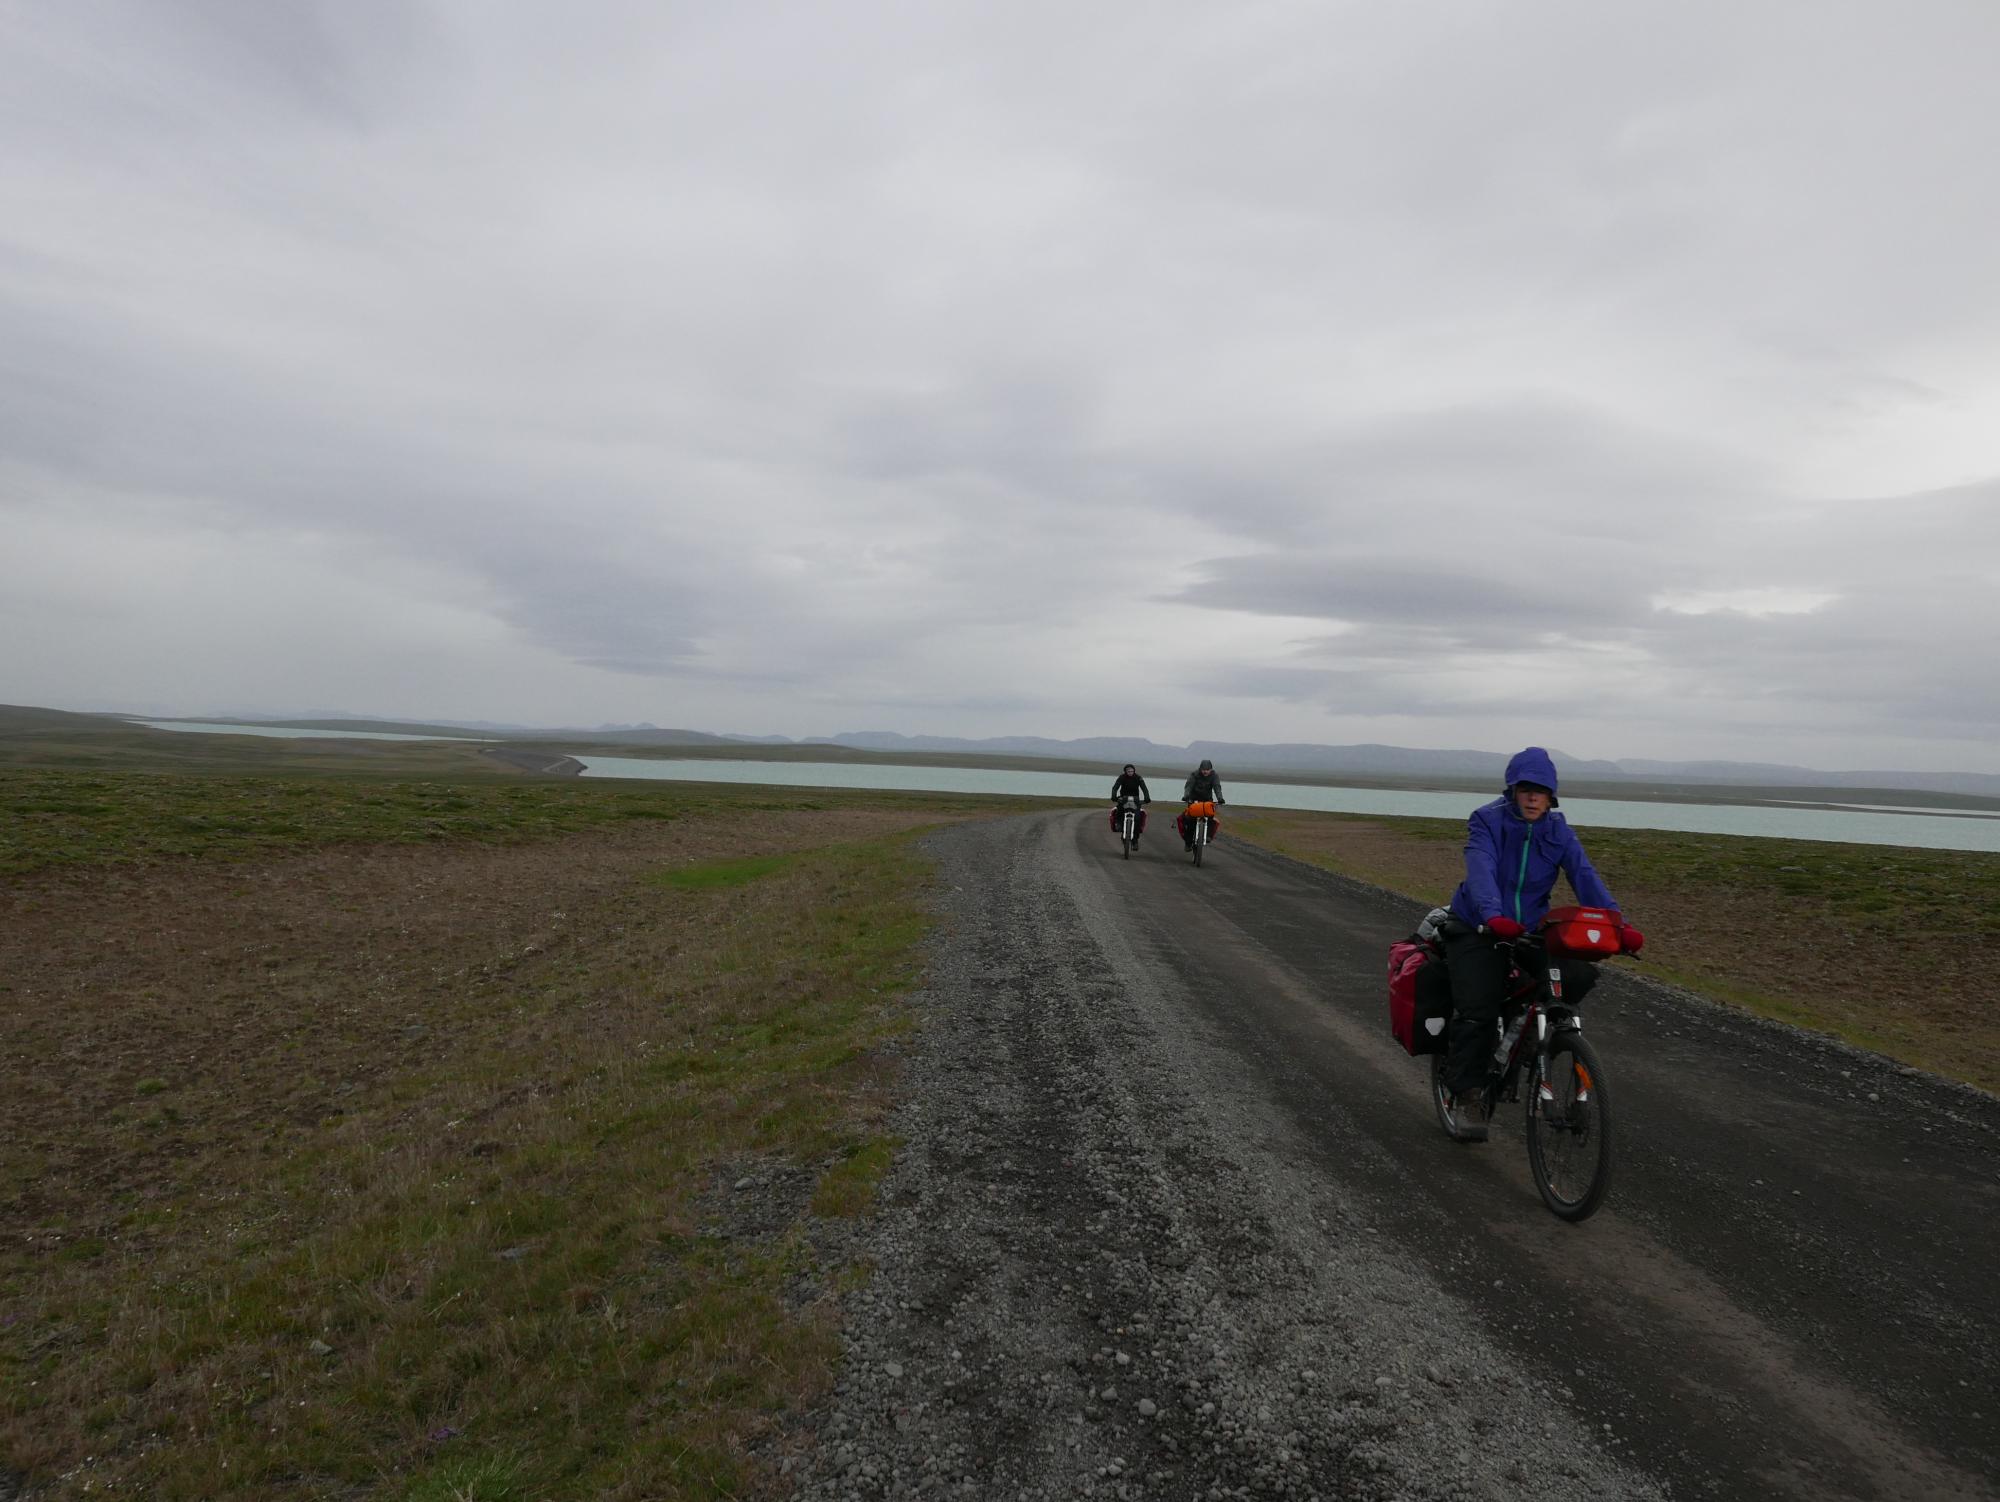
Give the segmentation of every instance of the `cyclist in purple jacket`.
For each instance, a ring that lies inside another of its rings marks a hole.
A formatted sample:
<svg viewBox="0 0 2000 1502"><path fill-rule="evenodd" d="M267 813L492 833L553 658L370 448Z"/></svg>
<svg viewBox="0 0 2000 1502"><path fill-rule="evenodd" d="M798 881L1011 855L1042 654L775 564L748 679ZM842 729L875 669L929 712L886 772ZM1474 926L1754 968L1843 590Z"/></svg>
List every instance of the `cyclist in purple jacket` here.
<svg viewBox="0 0 2000 1502"><path fill-rule="evenodd" d="M1465 1137L1482 1141L1487 1134L1484 1098L1508 968L1508 958L1495 947L1498 940L1518 938L1535 928L1549 910L1557 876L1566 876L1580 903L1618 913L1618 904L1589 861L1578 838L1556 806L1557 771L1546 749L1529 746L1509 760L1504 795L1476 809L1469 819L1465 858L1466 877L1451 899L1452 920L1443 926L1442 937L1452 985L1453 1009L1445 1083L1453 1098L1453 1116ZM1578 1000L1596 982L1595 966L1579 958L1559 957L1565 999ZM1644 936L1619 920L1623 951L1636 954Z"/></svg>

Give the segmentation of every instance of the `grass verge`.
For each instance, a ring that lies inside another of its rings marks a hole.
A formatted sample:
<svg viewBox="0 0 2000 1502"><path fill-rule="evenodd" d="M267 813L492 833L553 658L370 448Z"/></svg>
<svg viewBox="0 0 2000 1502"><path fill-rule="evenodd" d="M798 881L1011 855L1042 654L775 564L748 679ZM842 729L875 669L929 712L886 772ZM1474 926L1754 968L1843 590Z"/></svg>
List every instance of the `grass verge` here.
<svg viewBox="0 0 2000 1502"><path fill-rule="evenodd" d="M326 928L297 922L292 864L261 869L265 886L221 861L190 877L119 867L117 889L134 907L96 920L112 945L126 925L183 925L186 943L54 998L61 976L20 976L0 1004L21 1043L5 1061L11 1083L59 1082L0 1113L12 1143L0 1207L0 1474L25 1475L38 1497L733 1498L758 1489L758 1455L824 1386L837 1348L834 1300L848 1269L822 1265L813 1218L863 1213L894 1150L880 1130L891 1042L911 1024L901 997L916 973L926 867L910 842L926 813L905 800L853 800L832 812L747 794L664 825L573 784L457 790L471 805L448 836L427 827L439 811L426 788L381 788L361 811L303 831L255 812L317 805L321 792L207 779L156 799L150 778L103 793L145 791L144 810L70 816L95 821L108 860L141 851L231 857L252 851L227 824L310 850ZM435 913L457 863L476 862L456 926ZM335 915L374 897L382 912L437 919L398 938L393 922L367 912L339 928ZM234 924L202 923L189 890L207 881ZM204 809L191 850L161 842L176 820ZM88 1101L60 1083L110 1080L110 1095ZM435 846L397 859L380 848L399 839ZM585 892L578 870L620 859ZM212 1023L216 1048L185 1043Z"/></svg>
<svg viewBox="0 0 2000 1502"><path fill-rule="evenodd" d="M1647 934L1646 972L1761 1015L1820 1030L1928 1070L2000 1093L2000 1002L1990 979L2000 958L2000 860L1978 853L1632 830L1584 830L1590 857L1629 915ZM1426 902L1443 903L1462 877L1463 822L1284 811L1244 811L1231 822L1232 833L1294 857Z"/></svg>
<svg viewBox="0 0 2000 1502"><path fill-rule="evenodd" d="M470 840L516 843L638 820L672 818L678 803L655 787L581 787L569 782L465 782L151 774L0 768L0 874L21 874L53 866L84 866L184 858L244 858L341 843L429 843Z"/></svg>
<svg viewBox="0 0 2000 1502"><path fill-rule="evenodd" d="M342 845L436 845L470 841L509 846L680 818L697 811L815 811L848 808L907 808L950 816L1032 808L1035 800L873 791L466 775L435 779L380 774L280 775L205 771L195 774L0 766L0 876L19 876L53 868L146 865L164 861L253 859Z"/></svg>

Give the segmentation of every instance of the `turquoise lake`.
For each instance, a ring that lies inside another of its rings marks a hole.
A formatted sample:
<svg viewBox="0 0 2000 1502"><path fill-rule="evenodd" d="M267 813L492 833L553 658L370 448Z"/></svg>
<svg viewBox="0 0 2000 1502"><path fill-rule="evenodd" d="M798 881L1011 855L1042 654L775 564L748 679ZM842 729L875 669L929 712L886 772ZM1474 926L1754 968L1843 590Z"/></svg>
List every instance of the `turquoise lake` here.
<svg viewBox="0 0 2000 1502"><path fill-rule="evenodd" d="M1822 809L1783 805L1699 804L1563 798L1561 808L1576 827L1630 828L1978 851L2000 853L2000 818L1977 814L1893 812L1866 808ZM813 787L950 792L1096 800L1108 807L1114 768L1101 775L996 769L878 764L804 763L718 759L657 759L581 756L585 776ZM1463 819L1484 798L1463 792L1372 789L1266 783L1224 776L1224 792L1231 805ZM1182 773L1148 780L1162 807L1178 796Z"/></svg>

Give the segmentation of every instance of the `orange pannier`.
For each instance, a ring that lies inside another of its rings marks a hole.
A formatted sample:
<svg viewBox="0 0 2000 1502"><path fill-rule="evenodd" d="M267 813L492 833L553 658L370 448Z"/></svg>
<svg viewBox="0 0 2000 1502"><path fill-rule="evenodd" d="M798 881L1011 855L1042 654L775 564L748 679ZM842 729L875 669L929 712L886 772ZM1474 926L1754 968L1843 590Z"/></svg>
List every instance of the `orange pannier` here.
<svg viewBox="0 0 2000 1502"><path fill-rule="evenodd" d="M1198 801L1189 803L1186 809L1187 815L1191 817L1214 817L1216 806L1213 801Z"/></svg>

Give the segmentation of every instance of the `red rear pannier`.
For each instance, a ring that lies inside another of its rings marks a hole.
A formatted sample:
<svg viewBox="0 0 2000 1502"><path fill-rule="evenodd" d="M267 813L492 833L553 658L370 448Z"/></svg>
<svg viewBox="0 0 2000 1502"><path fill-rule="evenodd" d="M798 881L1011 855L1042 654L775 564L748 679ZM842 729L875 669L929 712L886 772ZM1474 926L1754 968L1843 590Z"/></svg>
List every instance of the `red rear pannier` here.
<svg viewBox="0 0 2000 1502"><path fill-rule="evenodd" d="M1449 977L1444 958L1436 948L1413 937L1390 945L1388 960L1389 1004L1391 1033L1411 1056L1446 1052L1448 1045L1448 1020L1450 1009Z"/></svg>
<svg viewBox="0 0 2000 1502"><path fill-rule="evenodd" d="M1541 929L1552 952L1582 958L1602 958L1622 953L1619 915L1609 910L1573 906L1550 910Z"/></svg>

